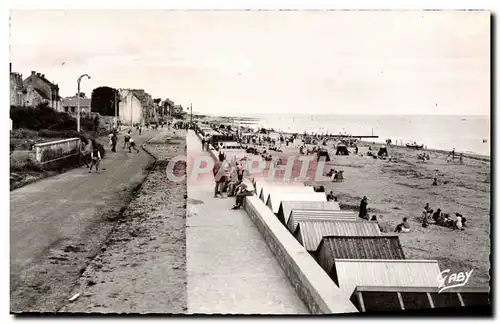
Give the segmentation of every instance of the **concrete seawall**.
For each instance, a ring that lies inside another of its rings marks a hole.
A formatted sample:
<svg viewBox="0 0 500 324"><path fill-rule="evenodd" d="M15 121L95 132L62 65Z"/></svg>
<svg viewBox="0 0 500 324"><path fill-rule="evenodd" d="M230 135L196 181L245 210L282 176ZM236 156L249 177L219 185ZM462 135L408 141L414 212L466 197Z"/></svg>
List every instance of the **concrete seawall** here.
<svg viewBox="0 0 500 324"><path fill-rule="evenodd" d="M312 314L350 313L358 312L354 305L344 296L341 293L341 291L324 271L309 254L301 244L293 237L264 203L256 196L246 197L244 204L244 208L258 229L297 292Z"/></svg>

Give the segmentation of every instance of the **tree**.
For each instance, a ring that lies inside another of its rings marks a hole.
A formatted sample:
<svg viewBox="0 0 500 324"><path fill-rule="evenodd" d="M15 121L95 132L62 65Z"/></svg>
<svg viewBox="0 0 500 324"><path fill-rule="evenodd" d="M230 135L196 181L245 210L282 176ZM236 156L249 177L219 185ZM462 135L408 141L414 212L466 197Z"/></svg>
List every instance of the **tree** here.
<svg viewBox="0 0 500 324"><path fill-rule="evenodd" d="M91 111L96 112L102 115L107 116L115 116L115 104L119 104L120 100L120 96L118 90L107 86L104 86L96 88L92 91L91 102ZM119 108L117 111L119 117Z"/></svg>

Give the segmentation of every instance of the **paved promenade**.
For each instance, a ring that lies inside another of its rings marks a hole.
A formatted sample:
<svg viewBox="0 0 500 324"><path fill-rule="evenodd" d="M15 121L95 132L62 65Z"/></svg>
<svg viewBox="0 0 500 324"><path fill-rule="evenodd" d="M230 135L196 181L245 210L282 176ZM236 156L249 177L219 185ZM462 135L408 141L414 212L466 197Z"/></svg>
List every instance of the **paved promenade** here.
<svg viewBox="0 0 500 324"><path fill-rule="evenodd" d="M192 171L188 167L188 195L186 235L187 239L187 279L188 313L289 314L308 314L308 311L255 226L243 210L231 210L235 198L213 198L214 183L212 175L197 181L189 177ZM194 132L190 130L187 136L188 158L203 154L200 141Z"/></svg>

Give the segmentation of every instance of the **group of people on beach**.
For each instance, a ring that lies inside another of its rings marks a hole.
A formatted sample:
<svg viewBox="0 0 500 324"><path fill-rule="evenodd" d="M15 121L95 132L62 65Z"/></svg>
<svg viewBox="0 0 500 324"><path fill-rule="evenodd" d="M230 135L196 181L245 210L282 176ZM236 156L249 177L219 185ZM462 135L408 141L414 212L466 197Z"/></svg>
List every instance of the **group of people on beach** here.
<svg viewBox="0 0 500 324"><path fill-rule="evenodd" d="M464 230L465 222L466 224L466 219L463 215L459 213L455 213L455 219L450 218L449 213L443 213L439 207L435 212L429 205L427 202L422 213L422 227L426 228L431 224L435 224L440 226L447 227L458 230Z"/></svg>
<svg viewBox="0 0 500 324"><path fill-rule="evenodd" d="M456 160L455 159L456 157L455 148L453 148L453 149L447 156L446 161L447 163L451 163ZM463 164L463 155L461 152L459 155L459 163L462 164Z"/></svg>

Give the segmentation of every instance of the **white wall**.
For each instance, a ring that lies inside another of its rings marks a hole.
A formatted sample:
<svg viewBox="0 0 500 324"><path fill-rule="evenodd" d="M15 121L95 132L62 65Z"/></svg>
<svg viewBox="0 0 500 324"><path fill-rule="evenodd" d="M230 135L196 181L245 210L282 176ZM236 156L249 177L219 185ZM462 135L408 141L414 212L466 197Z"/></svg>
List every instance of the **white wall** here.
<svg viewBox="0 0 500 324"><path fill-rule="evenodd" d="M130 125L132 118L132 123L140 123L143 121L142 106L139 100L128 91L124 90L120 93L121 97L121 100L119 104L119 120L123 123L121 124L126 124Z"/></svg>

